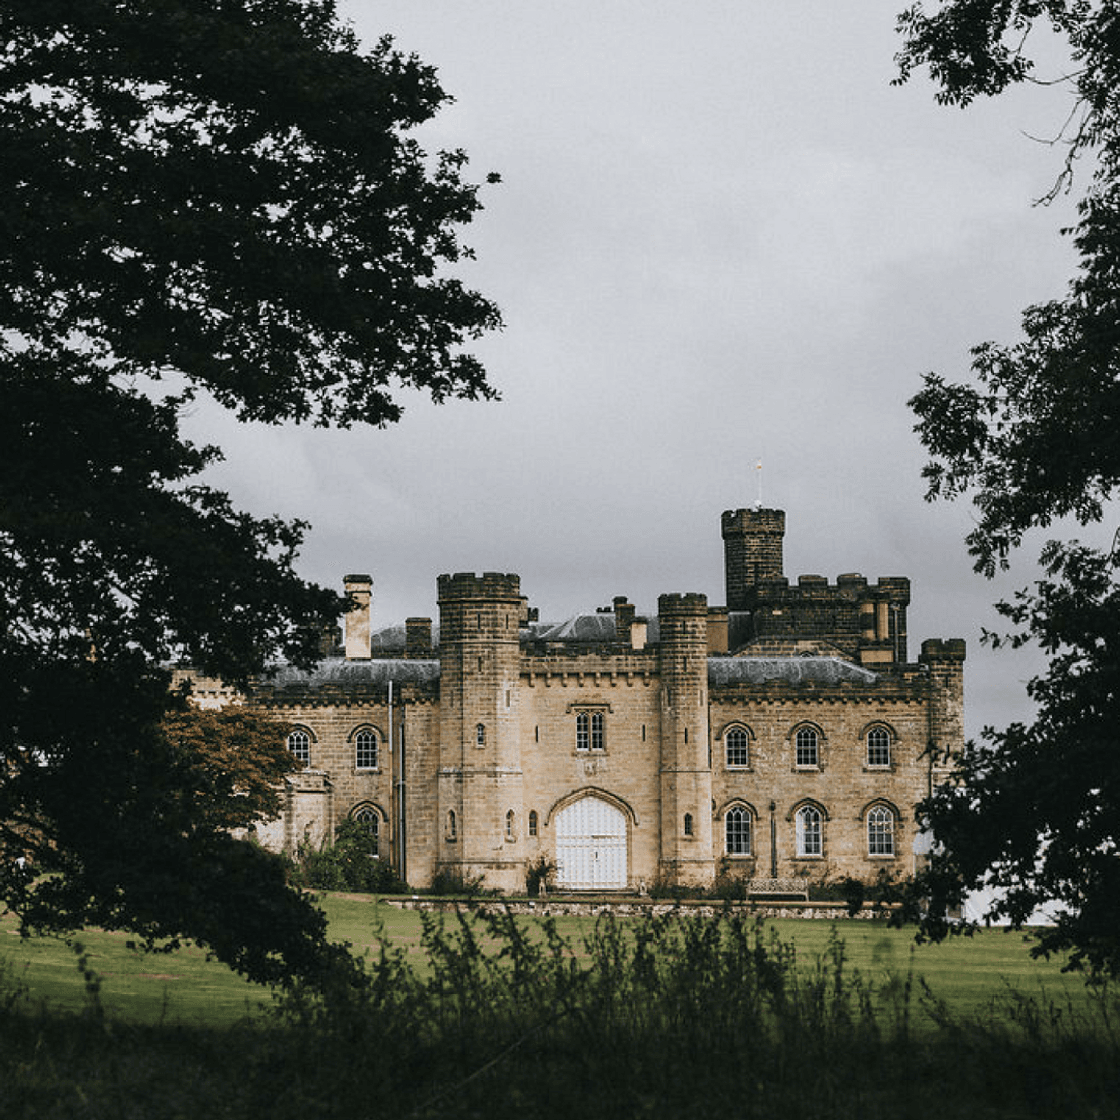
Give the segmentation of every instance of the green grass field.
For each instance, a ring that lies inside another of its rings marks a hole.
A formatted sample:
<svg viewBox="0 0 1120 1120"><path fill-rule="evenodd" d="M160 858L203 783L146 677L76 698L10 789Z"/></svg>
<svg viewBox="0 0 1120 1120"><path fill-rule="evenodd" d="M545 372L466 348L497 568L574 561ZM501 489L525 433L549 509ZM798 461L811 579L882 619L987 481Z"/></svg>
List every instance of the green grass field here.
<svg viewBox="0 0 1120 1120"><path fill-rule="evenodd" d="M730 914L616 922L562 917L552 931L538 920L447 918L426 930L421 916L363 896L329 895L323 901L334 937L375 958L385 943L396 948L368 988L328 987L326 995L275 1000L190 946L165 956L135 953L123 935L86 930L80 953L59 939L20 940L10 917L0 920L5 979L0 985L0 1115L6 1120L238 1120L259 1115L275 1120L346 1120L375 1115L455 1120L509 1113L526 1120L660 1117L682 1112L766 1119L788 1113L831 1120L1120 1119L1120 1010L1114 997L1090 994L1081 978L1062 974L1058 962L1034 961L1022 936L992 930L937 946L914 947L909 933L868 922L785 921L763 928Z"/></svg>
<svg viewBox="0 0 1120 1120"><path fill-rule="evenodd" d="M910 976L923 978L933 993L960 1017L978 1014L1010 989L1059 1005L1084 1006L1087 996L1083 977L1060 971L1060 962L1036 960L1029 955L1029 935L994 929L935 945L915 945L910 931L889 929L883 923L851 920L839 922L781 920L771 923L781 939L795 944L799 963L809 965L825 952L833 932L843 941L847 968L857 971L879 991L892 992ZM73 939L83 945L90 967L100 979L100 998L108 1015L133 1023L232 1024L271 1005L269 992L245 981L192 945L169 954L146 954L129 948L129 935L90 930ZM30 1000L58 1011L78 1012L87 1004L86 987L74 946L59 938L20 939L11 914L0 919L0 962L6 963L8 977L24 987ZM322 899L333 939L350 942L357 953L373 953L380 937L405 950L413 967L423 972L426 966L421 948L421 917L365 895L326 894ZM556 924L562 935L576 946L595 923L587 918L560 918Z"/></svg>

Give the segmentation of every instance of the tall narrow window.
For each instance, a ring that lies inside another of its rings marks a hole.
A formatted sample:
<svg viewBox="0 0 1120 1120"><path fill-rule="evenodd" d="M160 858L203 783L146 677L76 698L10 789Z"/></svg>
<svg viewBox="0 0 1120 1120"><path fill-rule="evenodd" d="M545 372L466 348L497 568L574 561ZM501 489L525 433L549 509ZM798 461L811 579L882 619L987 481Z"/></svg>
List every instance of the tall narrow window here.
<svg viewBox="0 0 1120 1120"><path fill-rule="evenodd" d="M683 831L684 836L689 837L693 836L693 818L691 813L684 814Z"/></svg>
<svg viewBox="0 0 1120 1120"><path fill-rule="evenodd" d="M751 851L751 818L748 810L740 806L735 806L728 810L725 817L725 850L728 855L749 855Z"/></svg>
<svg viewBox="0 0 1120 1120"><path fill-rule="evenodd" d="M539 820L537 811L533 810L529 812L528 821L528 834L532 837L537 837L539 829Z"/></svg>
<svg viewBox="0 0 1120 1120"><path fill-rule="evenodd" d="M576 718L576 749L579 751L588 751L590 743L590 715L586 712L578 712Z"/></svg>
<svg viewBox="0 0 1120 1120"><path fill-rule="evenodd" d="M476 727L476 745L480 747L485 746L486 736L485 728L484 724L480 723Z"/></svg>
<svg viewBox="0 0 1120 1120"><path fill-rule="evenodd" d="M884 727L874 727L867 733L867 766L872 767L889 767L891 742L889 733Z"/></svg>
<svg viewBox="0 0 1120 1120"><path fill-rule="evenodd" d="M353 819L364 825L370 836L371 843L370 856L379 857L379 845L380 819L376 810L369 806L363 806L354 813Z"/></svg>
<svg viewBox="0 0 1120 1120"><path fill-rule="evenodd" d="M591 739L590 746L593 751L602 751L604 748L604 717L602 712L591 712L590 731Z"/></svg>
<svg viewBox="0 0 1120 1120"><path fill-rule="evenodd" d="M457 838L457 818L454 810L449 810L446 818L445 839L449 842L454 842Z"/></svg>
<svg viewBox="0 0 1120 1120"><path fill-rule="evenodd" d="M505 819L505 837L507 841L513 841L515 838L515 812L511 809L507 811Z"/></svg>
<svg viewBox="0 0 1120 1120"><path fill-rule="evenodd" d="M725 735L726 765L730 768L743 768L749 766L749 749L747 732L742 727L735 727L728 730Z"/></svg>
<svg viewBox="0 0 1120 1120"><path fill-rule="evenodd" d="M880 805L872 808L867 814L868 848L869 855L876 856L893 856L895 851L894 838L894 831L895 819L893 812L885 806Z"/></svg>
<svg viewBox="0 0 1120 1120"><path fill-rule="evenodd" d="M308 767L310 763L310 737L306 731L298 729L291 732L287 738L287 747L302 766Z"/></svg>
<svg viewBox="0 0 1120 1120"><path fill-rule="evenodd" d="M822 840L822 815L819 809L813 806L806 806L798 811L796 818L796 843L798 856L821 856L823 851Z"/></svg>
<svg viewBox="0 0 1120 1120"><path fill-rule="evenodd" d="M362 730L355 736L355 764L357 769L376 769L378 765L378 741L376 733L371 730Z"/></svg>
<svg viewBox="0 0 1120 1120"><path fill-rule="evenodd" d="M800 767L814 767L819 765L818 735L815 729L809 728L802 728L797 731L795 747L796 753L796 765Z"/></svg>

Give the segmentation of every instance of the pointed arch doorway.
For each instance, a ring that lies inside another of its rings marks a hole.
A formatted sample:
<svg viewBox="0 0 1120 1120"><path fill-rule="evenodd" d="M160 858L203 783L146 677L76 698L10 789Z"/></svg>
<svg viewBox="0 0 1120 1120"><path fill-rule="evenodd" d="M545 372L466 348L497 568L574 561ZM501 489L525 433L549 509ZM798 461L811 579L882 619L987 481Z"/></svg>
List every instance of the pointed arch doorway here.
<svg viewBox="0 0 1120 1120"><path fill-rule="evenodd" d="M557 884L561 889L578 890L608 890L625 889L628 884L627 845L627 821L623 811L601 798L587 795L566 806L556 815L556 846Z"/></svg>

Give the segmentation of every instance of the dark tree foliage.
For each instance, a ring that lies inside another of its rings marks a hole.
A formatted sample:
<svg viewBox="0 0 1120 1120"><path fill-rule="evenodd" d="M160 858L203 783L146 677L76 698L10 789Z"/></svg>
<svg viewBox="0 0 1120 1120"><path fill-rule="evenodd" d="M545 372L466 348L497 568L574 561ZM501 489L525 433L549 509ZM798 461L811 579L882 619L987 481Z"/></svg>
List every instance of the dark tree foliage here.
<svg viewBox="0 0 1120 1120"><path fill-rule="evenodd" d="M957 385L931 373L912 402L922 440L933 457L925 471L931 499L971 495L977 517L967 544L979 571L991 577L1029 531L1071 518L1083 524L1114 520L1120 464L1120 12L1115 3L954 0L929 15L918 5L899 17L905 44L899 56L901 80L927 65L945 103L967 106L977 96L998 94L1016 82L1041 80L1030 56L1031 32L1047 25L1069 44L1070 70L1049 80L1069 98L1070 114L1061 140L1067 154L1050 197L1078 185L1079 159L1089 163L1072 236L1081 260L1064 296L1023 312L1021 339L1009 345L986 342L973 350L972 379ZM1011 624L1011 634L988 638L993 644L1037 642L1049 657L1047 672L1027 685L1038 711L1033 723L988 730L956 760L953 784L939 791L924 807L940 845L919 885L934 902L926 928L944 933L942 908L987 879L1005 893L994 913L1020 924L1040 902L1060 903L1058 925L1041 939L1042 951L1071 951L1073 963L1101 973L1120 973L1120 653L1120 557L1068 541L1050 541L1042 556L1045 578L997 607Z"/></svg>
<svg viewBox="0 0 1120 1120"><path fill-rule="evenodd" d="M383 41L364 54L329 0L4 0L0 7L0 687L0 868L10 899L33 925L63 926L93 920L156 938L186 934L258 979L311 975L329 956L314 910L283 885L280 863L227 832L266 813L265 779L279 773L266 730L196 722L188 735L165 666L181 659L232 684L244 684L278 654L308 665L344 603L293 571L304 525L242 513L199 477L221 452L191 444L179 431L182 409L204 392L248 421L383 425L399 418L396 388L419 388L436 399L493 397L482 368L463 346L501 323L496 308L447 272L470 254L457 235L479 207L476 187L462 180L463 153L425 154L408 134L448 100L432 70ZM30 884L11 869L21 854L51 876ZM250 756L233 785L219 774L238 751Z"/></svg>

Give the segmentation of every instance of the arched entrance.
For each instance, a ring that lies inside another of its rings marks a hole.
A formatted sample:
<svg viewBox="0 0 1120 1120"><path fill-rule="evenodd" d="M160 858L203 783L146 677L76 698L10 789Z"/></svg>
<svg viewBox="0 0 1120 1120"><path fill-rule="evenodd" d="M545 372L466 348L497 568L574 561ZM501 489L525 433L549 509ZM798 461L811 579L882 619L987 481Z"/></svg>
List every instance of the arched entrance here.
<svg viewBox="0 0 1120 1120"><path fill-rule="evenodd" d="M596 796L585 796L567 806L556 815L556 845L557 885L564 890L626 889L628 878L627 855L627 827L625 814L613 805Z"/></svg>

